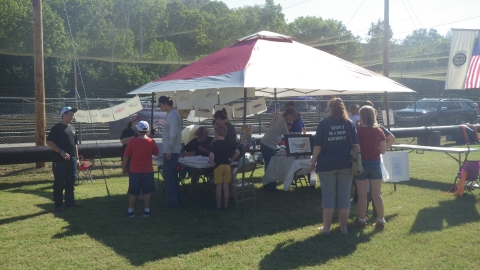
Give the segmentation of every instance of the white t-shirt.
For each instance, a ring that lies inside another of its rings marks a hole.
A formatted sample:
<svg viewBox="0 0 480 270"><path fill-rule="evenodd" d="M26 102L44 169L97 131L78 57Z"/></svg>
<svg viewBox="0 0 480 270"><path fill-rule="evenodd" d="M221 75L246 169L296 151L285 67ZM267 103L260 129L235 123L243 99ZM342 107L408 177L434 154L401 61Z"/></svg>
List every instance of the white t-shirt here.
<svg viewBox="0 0 480 270"><path fill-rule="evenodd" d="M358 115L353 115L349 116L349 119L356 125L358 125L360 121L360 116Z"/></svg>
<svg viewBox="0 0 480 270"><path fill-rule="evenodd" d="M275 149L278 144L281 140L282 139L282 135L286 135L290 133L289 132L287 124L285 118L281 115L275 115L271 122L269 127L267 131L261 141L264 145L273 149Z"/></svg>

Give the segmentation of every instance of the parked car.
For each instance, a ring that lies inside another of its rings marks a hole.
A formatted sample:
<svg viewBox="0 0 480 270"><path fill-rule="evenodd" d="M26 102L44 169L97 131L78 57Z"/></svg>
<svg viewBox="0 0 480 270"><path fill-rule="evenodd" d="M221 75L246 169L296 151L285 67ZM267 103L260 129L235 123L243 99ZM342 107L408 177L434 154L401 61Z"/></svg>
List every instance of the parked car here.
<svg viewBox="0 0 480 270"><path fill-rule="evenodd" d="M431 98L425 98L417 101L406 109L398 110L394 116L395 125L398 127L423 126L434 126L455 125L463 123L477 123L477 110L475 104L472 100L464 99L455 99L451 98L447 99Z"/></svg>

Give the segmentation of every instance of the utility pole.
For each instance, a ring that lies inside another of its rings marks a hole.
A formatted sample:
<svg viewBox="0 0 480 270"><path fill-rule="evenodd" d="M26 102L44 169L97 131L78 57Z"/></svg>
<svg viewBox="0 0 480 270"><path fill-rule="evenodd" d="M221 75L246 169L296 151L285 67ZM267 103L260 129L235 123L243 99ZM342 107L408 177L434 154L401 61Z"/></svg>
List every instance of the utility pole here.
<svg viewBox="0 0 480 270"><path fill-rule="evenodd" d="M383 39L383 74L385 77L389 77L389 40L390 36L389 25L389 0L384 0L384 20L383 24L384 28ZM389 109L388 102L389 104L388 94L385 90L384 95L384 108L386 112L386 122L384 118L383 121L384 125L386 123L388 129L390 129Z"/></svg>
<svg viewBox="0 0 480 270"><path fill-rule="evenodd" d="M46 146L46 124L45 101L44 65L43 38L42 6L42 0L32 0L33 10L33 21L34 43L34 73L35 95L35 106L36 140L36 146ZM36 162L36 168L45 168L45 162Z"/></svg>

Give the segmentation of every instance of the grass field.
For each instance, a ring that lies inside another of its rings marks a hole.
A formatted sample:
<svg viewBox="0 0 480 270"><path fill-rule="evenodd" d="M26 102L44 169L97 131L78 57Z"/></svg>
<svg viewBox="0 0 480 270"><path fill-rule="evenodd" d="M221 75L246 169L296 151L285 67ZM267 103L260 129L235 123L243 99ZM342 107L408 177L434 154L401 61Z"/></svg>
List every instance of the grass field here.
<svg viewBox="0 0 480 270"><path fill-rule="evenodd" d="M103 172L98 162L93 173L94 183L86 182L76 187L75 194L78 202L86 207L68 210L65 214L54 214L51 198L52 177L51 168L35 169L34 165L0 166L0 264L2 269L124 269L139 267L149 269L388 269L479 269L480 263L480 188L461 197L445 192L451 188L457 169L457 163L445 154L427 152L423 154L409 153L411 180L397 184L397 190L389 183L382 185L387 223L385 230L379 231L370 226L363 231L350 226L348 235L342 235L337 231L338 223L333 224L331 235L320 235L317 228L322 222L321 198L320 189L300 188L301 196L292 188L289 192L265 193L258 185L256 206L251 200L246 203L243 217L233 203L229 212L212 210L214 199L213 191L209 190L207 203L201 206L201 196L184 199L181 209L165 208L166 195L159 190L152 195L153 216L129 218L123 216L127 203L127 177L121 174L119 160L105 160ZM255 175L259 182L264 172L260 168ZM469 159L480 159L480 153L472 153ZM357 208L353 204L351 216L352 222ZM107 197L105 180L110 193ZM142 209L138 202L137 213Z"/></svg>

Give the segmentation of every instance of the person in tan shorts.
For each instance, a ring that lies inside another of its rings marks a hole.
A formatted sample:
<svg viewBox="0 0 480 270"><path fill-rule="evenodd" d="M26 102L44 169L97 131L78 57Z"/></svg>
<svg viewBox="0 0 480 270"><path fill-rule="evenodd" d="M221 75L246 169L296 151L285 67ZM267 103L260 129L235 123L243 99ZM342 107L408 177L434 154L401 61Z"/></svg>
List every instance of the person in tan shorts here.
<svg viewBox="0 0 480 270"><path fill-rule="evenodd" d="M217 136L217 140L213 142L210 150L209 159L210 164L214 167L214 182L216 186L216 203L217 201L216 210L228 210L229 192L229 184L231 181L231 176L230 163L240 155L240 152L235 144L225 140L225 136L227 135L227 127L224 125L219 125L214 129ZM224 193L224 203L222 208L222 188Z"/></svg>

